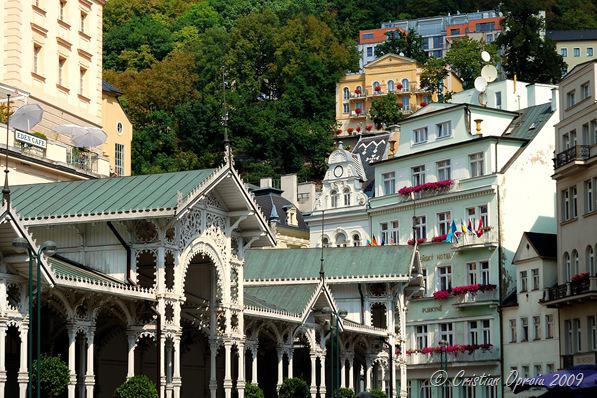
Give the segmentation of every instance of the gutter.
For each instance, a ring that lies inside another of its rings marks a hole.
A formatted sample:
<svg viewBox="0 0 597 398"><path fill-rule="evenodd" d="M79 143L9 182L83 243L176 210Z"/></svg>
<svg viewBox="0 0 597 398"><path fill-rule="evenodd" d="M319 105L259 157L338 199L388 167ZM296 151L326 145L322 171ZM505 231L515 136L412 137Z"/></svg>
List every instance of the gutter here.
<svg viewBox="0 0 597 398"><path fill-rule="evenodd" d="M126 252L126 274L127 282L132 285L136 285L132 278L131 261L131 248L119 233L112 223L111 221L107 221L107 225L119 242Z"/></svg>

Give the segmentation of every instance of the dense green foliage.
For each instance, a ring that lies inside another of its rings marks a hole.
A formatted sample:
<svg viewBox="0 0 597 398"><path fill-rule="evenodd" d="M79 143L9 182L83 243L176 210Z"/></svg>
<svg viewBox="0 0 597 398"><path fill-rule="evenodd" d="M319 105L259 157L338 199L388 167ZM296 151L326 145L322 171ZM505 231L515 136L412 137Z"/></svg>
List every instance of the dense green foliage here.
<svg viewBox="0 0 597 398"><path fill-rule="evenodd" d="M244 394L245 398L264 398L264 394L260 387L257 384L247 383L245 387L245 391Z"/></svg>
<svg viewBox="0 0 597 398"><path fill-rule="evenodd" d="M376 56L380 56L391 53L405 56L416 60L421 63L424 63L428 57L426 52L423 48L423 41L421 37L417 35L415 31L411 29L407 32L403 32L399 30L387 32L387 40L383 43L376 46L375 51Z"/></svg>
<svg viewBox="0 0 597 398"><path fill-rule="evenodd" d="M438 100L441 102L447 100L443 93L443 81L449 74L445 61L440 58L429 58L423 67L420 78L420 87L432 93L438 93Z"/></svg>
<svg viewBox="0 0 597 398"><path fill-rule="evenodd" d="M238 168L254 183L259 177L297 172L300 178L320 177L325 167L325 158L332 145L332 133L335 129L335 83L346 70L355 70L358 64L355 46L359 30L378 27L382 21L497 8L498 0L232 0L109 0L104 6L104 77L124 92L121 101L135 127L133 147L133 172L137 174L214 166L221 161L223 134L223 80L227 81L227 98L229 106L229 129ZM595 12L597 0L548 0L543 3L547 13L548 28L597 28ZM424 61L420 43L413 34L408 40L399 35L387 45L397 47L388 51L401 52ZM539 69L551 74L556 67L546 62ZM513 68L519 64L516 57L507 57L507 66ZM468 68L460 67L465 83L470 72ZM537 26L531 24L524 30L528 33ZM552 50L538 47L534 51ZM519 31L513 23L513 34Z"/></svg>
<svg viewBox="0 0 597 398"><path fill-rule="evenodd" d="M285 380L280 387L278 394L278 398L310 398L310 390L308 385L303 379L297 378L290 378Z"/></svg>
<svg viewBox="0 0 597 398"><path fill-rule="evenodd" d="M355 398L355 394L353 390L349 388L338 388L334 393L333 398Z"/></svg>
<svg viewBox="0 0 597 398"><path fill-rule="evenodd" d="M495 45L465 37L455 42L445 55L444 60L451 68L462 80L465 89L473 88L476 77L480 76L481 70L486 63L481 59L480 55L482 51L487 51L491 56L490 64L496 65L500 59Z"/></svg>
<svg viewBox="0 0 597 398"><path fill-rule="evenodd" d="M371 389L369 391L374 398L387 398L387 395L380 389Z"/></svg>
<svg viewBox="0 0 597 398"><path fill-rule="evenodd" d="M70 371L67 364L58 356L50 356L43 353L40 359L41 365L41 372L40 376L41 382L41 396L46 397L60 397L66 392L70 377ZM38 361L36 360L32 363L33 385L36 386Z"/></svg>
<svg viewBox="0 0 597 398"><path fill-rule="evenodd" d="M158 395L156 387L152 381L145 375L139 375L131 378L126 381L117 388L114 394L114 398L157 398Z"/></svg>
<svg viewBox="0 0 597 398"><path fill-rule="evenodd" d="M545 21L536 14L545 6L541 0L505 0L502 7L506 17L504 23L505 30L497 39L497 44L505 48L504 61L503 65L509 78L516 74L519 80L530 82L545 83L557 83L560 79L565 65L561 56L556 52L555 43L549 40L541 38L540 33L545 26Z"/></svg>
<svg viewBox="0 0 597 398"><path fill-rule="evenodd" d="M374 99L369 112L372 119L378 128L382 125L389 126L397 123L404 118L399 103L398 97L392 93L387 94L387 95Z"/></svg>

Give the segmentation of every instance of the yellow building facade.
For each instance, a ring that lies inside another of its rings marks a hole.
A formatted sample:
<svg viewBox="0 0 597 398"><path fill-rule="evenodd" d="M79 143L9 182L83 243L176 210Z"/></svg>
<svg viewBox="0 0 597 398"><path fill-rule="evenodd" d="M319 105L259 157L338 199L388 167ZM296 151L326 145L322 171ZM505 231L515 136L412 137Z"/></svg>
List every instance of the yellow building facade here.
<svg viewBox="0 0 597 398"><path fill-rule="evenodd" d="M107 133L107 139L102 148L104 155L109 159L110 165L111 175L118 176L127 176L131 175L131 158L133 127L128 117L122 108L118 99L121 94L117 89L104 81L102 99L103 130Z"/></svg>
<svg viewBox="0 0 597 398"><path fill-rule="evenodd" d="M363 73L356 73L348 74L339 81L336 88L336 111L337 135L342 136L376 132L380 126L375 126L369 115L369 111L374 100L390 93L395 94L404 114L409 115L428 103L437 100L437 95L433 95L420 87L420 76L423 68L414 59L392 54L388 54L368 64L363 69ZM457 92L463 90L462 81L451 71L449 75L444 81L444 92Z"/></svg>

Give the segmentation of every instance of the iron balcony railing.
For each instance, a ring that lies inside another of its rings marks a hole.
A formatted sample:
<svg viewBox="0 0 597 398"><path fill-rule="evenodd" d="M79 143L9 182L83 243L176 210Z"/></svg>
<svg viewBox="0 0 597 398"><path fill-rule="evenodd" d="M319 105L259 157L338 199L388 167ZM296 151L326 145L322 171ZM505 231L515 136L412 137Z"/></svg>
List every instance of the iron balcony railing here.
<svg viewBox="0 0 597 398"><path fill-rule="evenodd" d="M566 165L574 161L583 161L588 159L590 155L590 145L575 145L557 154L554 158L554 169L557 169Z"/></svg>
<svg viewBox="0 0 597 398"><path fill-rule="evenodd" d="M591 276L591 277L578 281L573 281L562 284L546 289L544 301L552 301L565 298L569 298L590 292L597 292L597 276Z"/></svg>
<svg viewBox="0 0 597 398"><path fill-rule="evenodd" d="M97 173L98 169L98 159L99 157L97 153L92 152L75 147L68 147L67 156L67 164L86 171Z"/></svg>

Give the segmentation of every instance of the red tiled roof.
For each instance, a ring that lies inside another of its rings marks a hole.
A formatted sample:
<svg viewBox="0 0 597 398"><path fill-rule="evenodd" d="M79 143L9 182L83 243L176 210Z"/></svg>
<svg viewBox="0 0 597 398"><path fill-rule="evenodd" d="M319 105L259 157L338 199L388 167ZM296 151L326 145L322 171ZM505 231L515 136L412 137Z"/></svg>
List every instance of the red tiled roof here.
<svg viewBox="0 0 597 398"><path fill-rule="evenodd" d="M496 26L496 30L502 30L501 24L504 18L500 17L493 17L491 18L487 18L472 20L467 23L462 24L446 25L446 36L452 36L451 31L453 29L459 29L459 35L464 35L468 33L475 33L476 29L475 30L476 25L480 23L495 22Z"/></svg>
<svg viewBox="0 0 597 398"><path fill-rule="evenodd" d="M363 30L359 32L359 44L363 44L380 43L384 42L386 39L386 32L392 31L399 30L399 28L380 28L376 29ZM373 37L368 37L371 36Z"/></svg>

